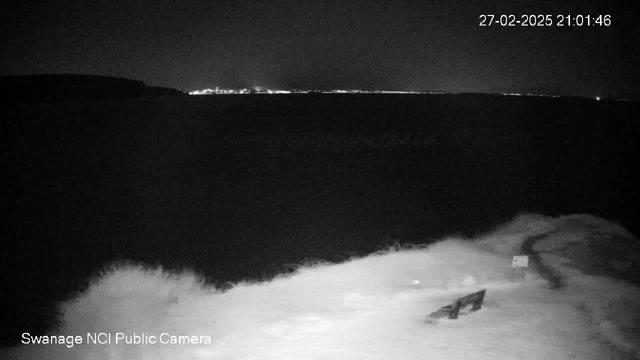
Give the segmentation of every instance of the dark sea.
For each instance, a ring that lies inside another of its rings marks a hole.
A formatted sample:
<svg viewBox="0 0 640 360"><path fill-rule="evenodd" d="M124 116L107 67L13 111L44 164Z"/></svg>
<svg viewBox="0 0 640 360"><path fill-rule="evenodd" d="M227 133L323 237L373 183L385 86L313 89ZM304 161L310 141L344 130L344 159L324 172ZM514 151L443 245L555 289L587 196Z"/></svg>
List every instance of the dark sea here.
<svg viewBox="0 0 640 360"><path fill-rule="evenodd" d="M522 213L553 215L587 213L617 222L639 236L640 184L639 175L640 103L568 98L515 97L465 94L456 95L305 94L200 96L0 106L3 215L1 255L0 339L2 344L17 343L21 332L45 332L55 315L55 302L72 296L84 288L89 277L111 261L128 260L175 269L186 267L199 271L214 284L273 275L284 271L285 265L312 259L338 261L355 254L363 255L394 243L427 243L448 235L471 237L488 231Z"/></svg>

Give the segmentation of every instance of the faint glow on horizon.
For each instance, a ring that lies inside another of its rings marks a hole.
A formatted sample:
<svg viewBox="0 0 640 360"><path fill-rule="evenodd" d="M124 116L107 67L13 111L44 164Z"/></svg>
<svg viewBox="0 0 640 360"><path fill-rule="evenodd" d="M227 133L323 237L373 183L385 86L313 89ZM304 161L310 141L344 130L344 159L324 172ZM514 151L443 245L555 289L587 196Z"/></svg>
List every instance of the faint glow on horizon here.
<svg viewBox="0 0 640 360"><path fill-rule="evenodd" d="M375 90L331 90L327 91L315 90L273 90L262 87L255 87L251 90L245 89L233 90L235 89L221 89L218 86L214 89L209 89L189 91L189 95L200 95L223 94L299 94L303 93L305 94L309 93L338 94L343 94L347 93L352 94L360 93L365 94L437 94L441 95L446 93L444 92L430 92L408 91Z"/></svg>
<svg viewBox="0 0 640 360"><path fill-rule="evenodd" d="M502 93L499 95L510 96L522 96L541 97L546 97L557 98L561 97L560 95L556 95L538 94L528 93L524 94L518 93Z"/></svg>
<svg viewBox="0 0 640 360"><path fill-rule="evenodd" d="M259 86L255 86L251 90L247 89L223 89L219 88L189 91L188 95L210 95L233 94L422 94L435 95L468 94L474 93L456 92L430 91L406 91L384 90L348 90L344 89L326 90L274 90ZM493 93L493 95L513 96L540 97L560 98L564 96L557 95L526 93ZM590 98L600 101L602 98L598 95ZM633 101L628 99L617 99L623 101Z"/></svg>
<svg viewBox="0 0 640 360"><path fill-rule="evenodd" d="M221 88L217 87L214 89L208 89L191 91L190 90L189 95L199 95L220 94L244 94L249 93L249 90L245 89L235 90L219 89Z"/></svg>

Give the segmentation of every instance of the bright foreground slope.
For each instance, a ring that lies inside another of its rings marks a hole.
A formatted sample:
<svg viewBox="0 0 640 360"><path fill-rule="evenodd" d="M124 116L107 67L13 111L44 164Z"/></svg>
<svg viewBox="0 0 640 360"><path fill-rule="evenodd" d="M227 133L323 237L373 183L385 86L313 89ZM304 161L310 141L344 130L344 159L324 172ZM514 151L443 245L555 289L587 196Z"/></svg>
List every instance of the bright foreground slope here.
<svg viewBox="0 0 640 360"><path fill-rule="evenodd" d="M395 248L339 264L302 265L294 275L283 275L269 281L240 283L225 292L208 286L191 272L169 273L135 264L116 264L97 278L85 293L62 305L61 325L54 334L80 336L83 342L72 345L23 345L0 354L5 359L404 359L632 359L640 357L640 316L637 310L640 289L625 279L638 269L639 242L619 226L588 215L575 215L556 218L528 215L519 217L491 233L474 240L448 238L427 247L418 246ZM483 289L487 289L484 306L480 311L452 320L427 321L429 314L459 297ZM535 236L530 254L532 261L524 279L517 278L511 267L512 256L523 254L522 244ZM135 334L145 339L156 339L158 343L130 344L115 339L118 334L129 337ZM111 334L111 344L87 344L87 334ZM184 335L197 337L179 344L159 344L160 340Z"/></svg>

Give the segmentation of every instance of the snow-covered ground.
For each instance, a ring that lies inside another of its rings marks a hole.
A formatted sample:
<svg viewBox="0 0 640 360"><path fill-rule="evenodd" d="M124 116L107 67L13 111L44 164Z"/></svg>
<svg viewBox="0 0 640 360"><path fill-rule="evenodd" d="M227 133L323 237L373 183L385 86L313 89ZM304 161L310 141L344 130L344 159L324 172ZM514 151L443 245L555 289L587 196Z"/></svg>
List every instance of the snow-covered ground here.
<svg viewBox="0 0 640 360"><path fill-rule="evenodd" d="M638 241L619 226L588 215L578 215L553 218L536 215L521 216L474 241L448 238L429 246L394 248L338 264L310 264L303 266L295 273L262 282L243 282L224 292L208 286L190 271L174 274L133 264L114 265L83 294L62 305L61 327L54 333L67 344L23 345L0 354L3 359L329 359L631 359L640 357L640 311L640 288L613 278L638 268ZM488 289L482 309L455 320L444 318L429 322L428 315L458 298L481 289ZM540 261L533 261L523 279L511 267L512 255L523 255L521 245L533 236L540 236L532 247ZM551 269L562 281L562 286L552 288L543 268ZM619 251L594 251L593 241L600 241ZM95 336L105 344L86 344ZM612 264L610 273L598 268ZM143 344L127 344L126 339L137 340ZM178 344L161 344L172 340L182 342Z"/></svg>

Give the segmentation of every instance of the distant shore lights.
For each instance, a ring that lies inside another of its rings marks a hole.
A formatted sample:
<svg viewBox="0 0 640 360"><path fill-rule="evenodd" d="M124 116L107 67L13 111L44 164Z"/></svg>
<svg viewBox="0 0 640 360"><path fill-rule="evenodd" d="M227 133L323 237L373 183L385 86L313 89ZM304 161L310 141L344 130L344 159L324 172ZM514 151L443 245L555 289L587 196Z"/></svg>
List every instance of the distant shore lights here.
<svg viewBox="0 0 640 360"><path fill-rule="evenodd" d="M272 90L261 87L255 87L251 90L245 89L234 90L230 89L221 89L217 87L213 89L196 90L188 92L191 95L229 94L306 94L310 93L315 94L319 93L330 94L343 94L347 93L356 94L360 93L365 94L445 94L442 92L421 92L405 91L365 90L331 90L327 91L315 90Z"/></svg>

